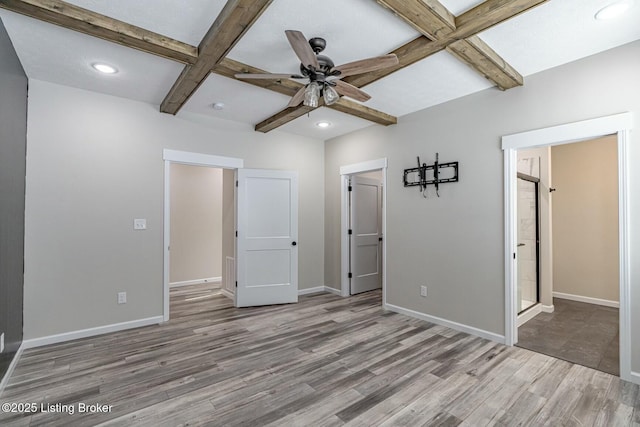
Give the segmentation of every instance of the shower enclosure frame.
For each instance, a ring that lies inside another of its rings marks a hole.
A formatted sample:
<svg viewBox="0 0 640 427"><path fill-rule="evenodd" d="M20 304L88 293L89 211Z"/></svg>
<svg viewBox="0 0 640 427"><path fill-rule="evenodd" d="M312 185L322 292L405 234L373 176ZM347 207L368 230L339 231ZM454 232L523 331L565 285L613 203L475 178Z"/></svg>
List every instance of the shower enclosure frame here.
<svg viewBox="0 0 640 427"><path fill-rule="evenodd" d="M520 315L539 304L540 304L540 292L541 294L540 285L540 208L540 195L539 191L540 183L540 179L520 172L517 173L517 178L534 184L535 190L535 239L536 245L535 249L536 265L536 299L535 303L524 309L519 311L516 315Z"/></svg>

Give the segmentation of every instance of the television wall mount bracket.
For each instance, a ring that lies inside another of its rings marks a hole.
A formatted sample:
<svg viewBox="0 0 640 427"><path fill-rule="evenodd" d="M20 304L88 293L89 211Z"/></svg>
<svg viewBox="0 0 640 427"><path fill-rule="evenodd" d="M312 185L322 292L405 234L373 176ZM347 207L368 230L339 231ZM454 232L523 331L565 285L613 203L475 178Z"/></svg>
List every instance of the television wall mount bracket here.
<svg viewBox="0 0 640 427"><path fill-rule="evenodd" d="M443 183L458 182L458 162L439 163L439 153L436 153L436 160L432 165L428 165L425 163L420 164L420 158L418 155L417 159L418 167L406 169L404 171L403 181L405 187L418 186L422 194L426 199L426 190L428 185L434 185L438 197L440 197L439 192L439 185ZM440 178L441 170L451 168L451 172L447 173L448 178ZM431 171L432 177L427 179L427 171Z"/></svg>

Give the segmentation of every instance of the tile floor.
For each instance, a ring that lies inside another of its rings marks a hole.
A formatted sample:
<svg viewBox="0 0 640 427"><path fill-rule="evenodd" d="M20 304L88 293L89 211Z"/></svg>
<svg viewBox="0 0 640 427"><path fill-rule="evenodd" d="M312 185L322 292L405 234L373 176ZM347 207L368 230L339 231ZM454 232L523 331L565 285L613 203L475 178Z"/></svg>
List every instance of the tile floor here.
<svg viewBox="0 0 640 427"><path fill-rule="evenodd" d="M524 348L615 375L619 377L619 309L555 298L554 305L555 309L553 313L542 313L520 327L518 331L518 346Z"/></svg>

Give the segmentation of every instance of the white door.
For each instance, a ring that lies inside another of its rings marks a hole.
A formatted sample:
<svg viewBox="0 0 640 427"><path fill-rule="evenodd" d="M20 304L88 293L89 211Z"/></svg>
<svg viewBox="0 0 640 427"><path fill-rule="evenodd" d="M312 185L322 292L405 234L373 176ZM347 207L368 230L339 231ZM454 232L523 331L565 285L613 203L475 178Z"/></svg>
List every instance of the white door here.
<svg viewBox="0 0 640 427"><path fill-rule="evenodd" d="M350 205L350 264L351 270L350 291L351 295L382 288L382 281L381 268L382 264L381 255L381 226L382 222L381 213L382 199L381 182L374 179L355 176L351 178Z"/></svg>
<svg viewBox="0 0 640 427"><path fill-rule="evenodd" d="M298 297L298 252L297 247L298 195L297 172L272 170L238 169L237 208L237 285L235 295L236 306L241 307L298 302Z"/></svg>

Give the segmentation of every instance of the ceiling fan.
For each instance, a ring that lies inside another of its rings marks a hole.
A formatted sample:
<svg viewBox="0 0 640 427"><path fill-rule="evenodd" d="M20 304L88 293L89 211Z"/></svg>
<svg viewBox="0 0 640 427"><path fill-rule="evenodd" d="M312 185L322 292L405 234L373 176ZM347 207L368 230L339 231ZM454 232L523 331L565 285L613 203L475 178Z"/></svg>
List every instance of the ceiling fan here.
<svg viewBox="0 0 640 427"><path fill-rule="evenodd" d="M292 48L301 61L299 74L249 73L239 73L234 76L240 79L269 79L274 80L291 79L305 84L291 99L288 106L293 108L301 103L312 108L318 107L319 97L323 97L325 105L330 105L336 103L342 95L347 96L359 101L366 101L372 98L368 94L356 87L341 80L344 77L373 71L399 64L396 54L390 54L356 61L337 66L333 62L329 57L319 54L326 48L326 42L323 38L315 37L307 41L302 32L294 30L286 30L285 33Z"/></svg>

